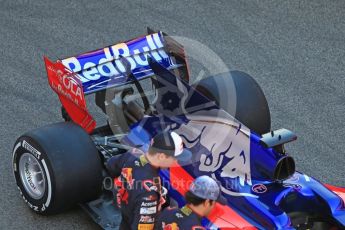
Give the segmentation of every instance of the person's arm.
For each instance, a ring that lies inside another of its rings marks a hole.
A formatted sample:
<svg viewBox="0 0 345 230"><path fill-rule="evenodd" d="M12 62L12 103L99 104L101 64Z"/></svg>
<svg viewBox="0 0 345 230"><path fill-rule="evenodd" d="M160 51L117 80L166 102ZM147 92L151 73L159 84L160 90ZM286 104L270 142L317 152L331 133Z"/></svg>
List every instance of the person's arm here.
<svg viewBox="0 0 345 230"><path fill-rule="evenodd" d="M126 160L130 157L129 152L128 152L120 155L111 157L107 162L106 164L106 168L109 173L111 177L115 178L120 176L121 175L121 171Z"/></svg>
<svg viewBox="0 0 345 230"><path fill-rule="evenodd" d="M145 195L138 198L133 211L134 218L131 227L132 230L153 230L156 219L157 218L159 201L159 196L156 191L152 191L150 192L145 194Z"/></svg>

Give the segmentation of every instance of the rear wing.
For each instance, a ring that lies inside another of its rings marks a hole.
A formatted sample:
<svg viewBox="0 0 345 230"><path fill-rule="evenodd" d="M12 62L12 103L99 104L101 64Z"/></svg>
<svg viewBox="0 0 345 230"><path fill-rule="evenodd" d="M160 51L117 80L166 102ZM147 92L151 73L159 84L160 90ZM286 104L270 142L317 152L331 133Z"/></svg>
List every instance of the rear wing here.
<svg viewBox="0 0 345 230"><path fill-rule="evenodd" d="M57 93L62 104L71 119L85 129L89 134L96 126L96 122L89 113L86 106L85 95L101 91L103 91L108 88L116 87L133 82L127 75L128 71L123 60L130 65L131 72L138 81L155 75L148 62L151 58L166 69L173 70L182 79L189 81L189 72L184 47L166 34L148 29L148 34L137 38L100 49L53 62L44 57L49 83L53 90Z"/></svg>
<svg viewBox="0 0 345 230"><path fill-rule="evenodd" d="M167 69L176 69L180 67L185 68L180 72L180 77L187 78L189 76L183 47L167 35L160 32L155 32L149 29L149 34L141 37L93 51L61 60L62 64L74 73L77 78L81 81L83 88L85 94L93 93L111 87L115 87L126 83L126 69L121 59L122 56L130 63L131 71L138 80L154 75L148 63L148 57L150 57Z"/></svg>

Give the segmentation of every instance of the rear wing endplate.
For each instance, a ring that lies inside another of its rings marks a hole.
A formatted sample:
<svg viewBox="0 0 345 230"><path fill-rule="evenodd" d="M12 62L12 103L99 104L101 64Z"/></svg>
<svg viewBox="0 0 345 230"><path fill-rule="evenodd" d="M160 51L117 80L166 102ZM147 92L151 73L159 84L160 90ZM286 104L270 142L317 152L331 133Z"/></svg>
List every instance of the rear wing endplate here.
<svg viewBox="0 0 345 230"><path fill-rule="evenodd" d="M70 71L60 62L55 62L50 61L47 57L44 57L45 64L48 77L49 84L53 90L57 93L60 101L62 105L72 120L83 128L89 133L91 133L95 127L96 123L92 116L88 112L82 86L77 77L74 77L75 74Z"/></svg>

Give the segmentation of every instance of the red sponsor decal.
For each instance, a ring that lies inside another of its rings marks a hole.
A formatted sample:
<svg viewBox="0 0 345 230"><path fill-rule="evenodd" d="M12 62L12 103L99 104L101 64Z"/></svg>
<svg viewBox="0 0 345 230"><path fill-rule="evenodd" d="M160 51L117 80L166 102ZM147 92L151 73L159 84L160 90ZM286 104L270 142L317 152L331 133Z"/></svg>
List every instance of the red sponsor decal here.
<svg viewBox="0 0 345 230"><path fill-rule="evenodd" d="M61 103L73 121L78 124L83 128L89 133L91 133L95 127L96 123L92 116L89 113L86 106L86 102L84 96L82 85L77 77L72 73L66 69L64 65L60 62L52 63L48 58L44 57L45 64L49 83L52 89L57 93Z"/></svg>
<svg viewBox="0 0 345 230"><path fill-rule="evenodd" d="M256 184L252 186L252 191L256 193L260 193L259 194L267 192L268 189L267 188L264 184Z"/></svg>

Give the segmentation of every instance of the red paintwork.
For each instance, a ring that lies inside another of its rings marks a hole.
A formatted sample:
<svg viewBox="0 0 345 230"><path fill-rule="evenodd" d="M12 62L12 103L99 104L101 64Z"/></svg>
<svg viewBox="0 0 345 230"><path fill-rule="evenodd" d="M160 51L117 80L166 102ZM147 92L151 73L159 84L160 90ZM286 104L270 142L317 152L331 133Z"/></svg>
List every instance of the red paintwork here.
<svg viewBox="0 0 345 230"><path fill-rule="evenodd" d="M73 121L78 124L83 128L89 133L93 131L96 126L96 123L92 116L88 112L84 95L82 85L77 78L73 76L71 72L67 70L61 62L55 62L50 61L47 57L44 57L45 64L49 83L51 87L58 95L61 103Z"/></svg>
<svg viewBox="0 0 345 230"><path fill-rule="evenodd" d="M235 211L228 206L224 206L218 203L217 202L216 206L211 213L207 218L219 228L222 229L235 230L239 229L248 230L252 230L257 229L248 222ZM170 182L172 187L181 194L184 195L187 191L194 178L179 165L174 165L176 166L170 168Z"/></svg>
<svg viewBox="0 0 345 230"><path fill-rule="evenodd" d="M342 198L342 199L345 203L345 188L341 187L337 187L332 185L326 184L324 184L326 188L327 188L335 193Z"/></svg>

